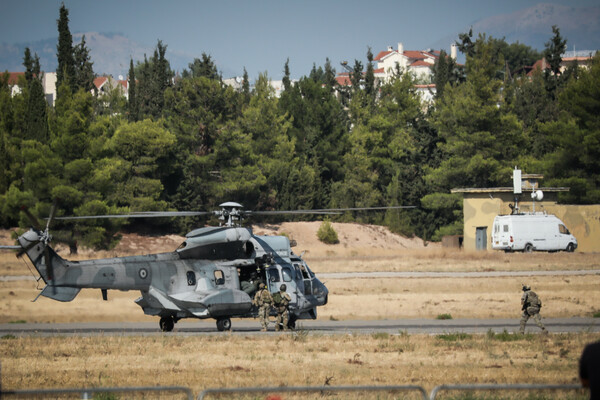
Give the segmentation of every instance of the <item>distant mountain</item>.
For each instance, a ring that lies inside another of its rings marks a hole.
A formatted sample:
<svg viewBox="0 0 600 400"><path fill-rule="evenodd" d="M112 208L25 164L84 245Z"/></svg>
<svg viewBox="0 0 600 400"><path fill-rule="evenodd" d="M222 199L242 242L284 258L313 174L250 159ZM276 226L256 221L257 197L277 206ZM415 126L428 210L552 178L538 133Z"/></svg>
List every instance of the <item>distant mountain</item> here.
<svg viewBox="0 0 600 400"><path fill-rule="evenodd" d="M94 32L72 34L74 46L81 42L81 37L85 35L86 45L89 49L94 71L97 75L109 74L116 78L120 75L126 77L129 69L130 59L134 59L134 63L143 62L145 54L149 59L153 54L155 47L148 47L135 42L120 34L110 34ZM23 57L25 48L29 47L32 53L36 53L40 58L41 67L43 71L55 71L57 67L56 49L58 38L51 38L34 42L14 44L0 43L0 71L8 71L15 72L24 70ZM170 51L167 43L167 52L166 56L170 63L173 70L180 72L192 62L194 57L200 57L200 55L192 56Z"/></svg>
<svg viewBox="0 0 600 400"><path fill-rule="evenodd" d="M545 46L552 36L552 26L556 25L560 30L561 36L567 39L567 50L600 50L600 6L586 7L572 7L547 3L540 3L532 7L512 13L498 15L477 21L472 24L474 39L481 33L498 38L504 37L508 43L520 42L539 50L543 50ZM471 26L465 26L462 30L446 37L433 44L432 48L448 48L449 44L458 39L458 33L468 32Z"/></svg>

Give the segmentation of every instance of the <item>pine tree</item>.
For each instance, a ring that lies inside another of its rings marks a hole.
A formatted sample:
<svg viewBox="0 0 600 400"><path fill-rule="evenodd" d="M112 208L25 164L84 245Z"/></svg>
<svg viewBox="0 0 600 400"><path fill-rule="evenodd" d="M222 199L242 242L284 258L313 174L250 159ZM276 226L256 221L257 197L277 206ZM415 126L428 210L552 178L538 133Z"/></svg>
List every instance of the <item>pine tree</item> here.
<svg viewBox="0 0 600 400"><path fill-rule="evenodd" d="M562 61L562 55L566 49L566 40L564 40L560 34L559 28L556 25L552 26L553 36L549 41L545 43L544 57L548 63L550 68L544 71L546 84L547 89L553 99L556 98L556 91L562 82L560 65Z"/></svg>
<svg viewBox="0 0 600 400"><path fill-rule="evenodd" d="M350 74L350 79L352 86L353 93L360 90L360 84L363 78L363 68L362 64L359 60L355 60L355 62L352 73L351 71Z"/></svg>
<svg viewBox="0 0 600 400"><path fill-rule="evenodd" d="M60 9L60 18L57 20L59 36L57 48L57 52L58 66L56 71L57 75L57 80L56 85L57 91L63 81L67 81L72 90L76 87L74 82L75 74L75 62L73 54L72 36L70 32L68 24L69 22L68 13L69 13L63 2Z"/></svg>
<svg viewBox="0 0 600 400"><path fill-rule="evenodd" d="M206 77L213 80L221 80L221 77L215 64L210 55L205 54L207 53L202 53L202 59L195 58L193 62L187 65L191 71L184 70L182 74L183 78L193 77L191 78Z"/></svg>
<svg viewBox="0 0 600 400"><path fill-rule="evenodd" d="M337 81L336 80L336 72L334 68L333 68L329 59L330 58L326 58L326 62L324 67L325 71L325 83L330 90L334 90L333 89L336 85Z"/></svg>
<svg viewBox="0 0 600 400"><path fill-rule="evenodd" d="M74 84L77 89L82 89L86 91L90 91L95 88L93 83L94 79L93 64L87 47L85 41L85 35L83 35L80 43L73 49L73 57L75 65L75 69Z"/></svg>

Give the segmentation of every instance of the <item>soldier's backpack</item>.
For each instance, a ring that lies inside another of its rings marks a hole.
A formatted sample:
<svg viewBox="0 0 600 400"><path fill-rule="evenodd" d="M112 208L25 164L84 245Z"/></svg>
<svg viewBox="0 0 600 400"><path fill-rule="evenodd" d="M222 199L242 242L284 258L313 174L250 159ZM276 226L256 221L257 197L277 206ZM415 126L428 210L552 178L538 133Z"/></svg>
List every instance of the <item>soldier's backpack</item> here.
<svg viewBox="0 0 600 400"><path fill-rule="evenodd" d="M532 306L541 308L542 306L542 302L534 291L530 291L527 296L528 306Z"/></svg>
<svg viewBox="0 0 600 400"><path fill-rule="evenodd" d="M282 301L282 297L280 292L275 292L277 293L273 293L272 298L273 296L273 301L275 305L279 305Z"/></svg>

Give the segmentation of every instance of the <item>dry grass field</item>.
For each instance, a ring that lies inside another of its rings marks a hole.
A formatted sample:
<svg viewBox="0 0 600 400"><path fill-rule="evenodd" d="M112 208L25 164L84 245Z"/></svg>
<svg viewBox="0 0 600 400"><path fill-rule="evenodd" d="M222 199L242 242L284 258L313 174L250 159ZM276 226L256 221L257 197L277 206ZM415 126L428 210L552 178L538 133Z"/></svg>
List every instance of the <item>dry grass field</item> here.
<svg viewBox="0 0 600 400"><path fill-rule="evenodd" d="M577 360L585 344L600 339L600 334L590 333L515 336L511 334L468 335L464 334L430 335L386 334L330 336L300 330L294 333L240 336L221 334L213 336L182 336L124 337L119 336L31 338L0 337L3 389L99 386L181 385L192 388L195 393L210 387L330 385L420 385L429 390L440 384L471 383L577 383ZM406 278L324 279L330 293L329 305L319 308L319 319L434 318L441 314L449 314L454 318L520 318L520 285L526 280L543 299L542 316L547 317L591 316L600 312L600 275L589 276L553 276L489 278ZM318 243L306 229L317 230L318 226L255 227L255 233L284 232L299 243L294 252L301 253L316 273L368 271L483 271L600 270L600 255L580 253L507 254L494 252L471 253L446 249L414 239L405 239L373 227L336 225L341 243L332 247ZM85 290L71 303L62 303L43 298L30 302L38 293L35 280L0 281L0 322L158 321L145 315L133 301L140 293L109 291L109 301L103 302L99 291ZM93 252L82 248L78 259L172 251L183 240L179 237L147 238L129 236L112 252ZM30 275L27 265L12 254L0 254L0 276ZM70 258L63 248L61 256Z"/></svg>
<svg viewBox="0 0 600 400"><path fill-rule="evenodd" d="M436 385L456 383L577 383L577 360L585 343L598 339L598 335L581 333L577 334L529 335L519 336L496 334L481 335L453 334L432 336L424 335L387 334L326 336L311 333L297 332L265 336L237 336L229 335L181 337L165 335L158 337L141 337L7 338L0 339L0 353L2 357L2 388L142 386L187 386L197 393L206 388L269 386L320 386L327 382L332 385L420 385L430 392Z"/></svg>

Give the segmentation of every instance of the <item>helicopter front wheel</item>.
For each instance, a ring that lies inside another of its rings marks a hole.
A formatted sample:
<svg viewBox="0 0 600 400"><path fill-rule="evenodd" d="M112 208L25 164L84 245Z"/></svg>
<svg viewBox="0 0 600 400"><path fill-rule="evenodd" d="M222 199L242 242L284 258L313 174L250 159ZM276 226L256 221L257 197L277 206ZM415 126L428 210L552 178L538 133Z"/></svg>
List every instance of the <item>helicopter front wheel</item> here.
<svg viewBox="0 0 600 400"><path fill-rule="evenodd" d="M173 330L175 322L173 318L174 317L168 316L166 317L161 317L159 324L160 327L163 332L170 332Z"/></svg>
<svg viewBox="0 0 600 400"><path fill-rule="evenodd" d="M227 331L231 330L231 320L228 318L220 318L222 319L218 319L216 323L217 325L217 329L220 331Z"/></svg>

